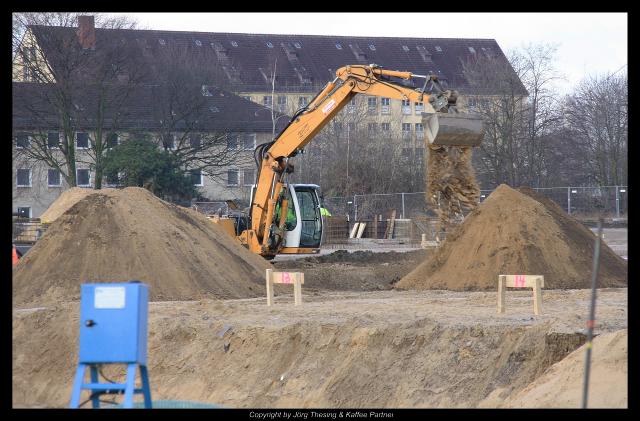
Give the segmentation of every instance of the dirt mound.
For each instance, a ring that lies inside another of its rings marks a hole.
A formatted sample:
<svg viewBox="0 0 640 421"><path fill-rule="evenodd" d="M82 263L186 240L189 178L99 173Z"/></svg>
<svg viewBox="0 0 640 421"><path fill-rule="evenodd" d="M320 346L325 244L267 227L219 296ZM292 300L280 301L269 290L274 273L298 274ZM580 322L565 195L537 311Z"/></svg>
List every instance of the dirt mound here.
<svg viewBox="0 0 640 421"><path fill-rule="evenodd" d="M591 284L591 272L595 235L588 229L561 210L555 203L527 192L522 193L503 184L498 187L463 223L450 233L445 242L424 262L403 278L395 287L404 289L496 290L498 274L528 274L545 275L545 288L589 288ZM613 252L606 244L602 243L598 284L601 287L622 287L627 285L627 262Z"/></svg>
<svg viewBox="0 0 640 421"><path fill-rule="evenodd" d="M40 217L42 222L52 222L55 220L70 208L88 195L96 192L96 190L88 188L73 187L63 192L49 207ZM103 189L102 192L114 190L112 189Z"/></svg>
<svg viewBox="0 0 640 421"><path fill-rule="evenodd" d="M522 408L580 408L582 404L582 399L586 345L584 345L563 359L549 368L546 373L522 390L501 403L493 401L489 398L481 406L493 407L497 403L499 407ZM628 329L602 335L595 338L593 342L593 352L591 358L589 393L587 407L592 408L628 408Z"/></svg>
<svg viewBox="0 0 640 421"><path fill-rule="evenodd" d="M151 300L187 300L201 297L234 298L257 296L264 293L262 282L265 269L271 265L257 255L251 253L203 216L194 211L164 202L143 188L127 188L122 190L109 189L91 194L76 203L53 223L44 235L13 270L13 295L15 304L32 303L44 301L78 299L80 290L79 284L92 281L103 282L120 282L130 280L140 280L150 285Z"/></svg>

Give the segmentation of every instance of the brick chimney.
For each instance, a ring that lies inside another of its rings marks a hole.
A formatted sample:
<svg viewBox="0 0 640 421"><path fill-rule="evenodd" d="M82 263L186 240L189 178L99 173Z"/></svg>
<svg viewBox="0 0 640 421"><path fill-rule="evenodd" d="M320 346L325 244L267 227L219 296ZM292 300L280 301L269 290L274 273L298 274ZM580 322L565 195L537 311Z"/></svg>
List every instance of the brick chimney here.
<svg viewBox="0 0 640 421"><path fill-rule="evenodd" d="M95 40L96 42L95 29L94 16L88 16L82 15L78 17L78 28L77 33L79 42L83 49L95 49Z"/></svg>

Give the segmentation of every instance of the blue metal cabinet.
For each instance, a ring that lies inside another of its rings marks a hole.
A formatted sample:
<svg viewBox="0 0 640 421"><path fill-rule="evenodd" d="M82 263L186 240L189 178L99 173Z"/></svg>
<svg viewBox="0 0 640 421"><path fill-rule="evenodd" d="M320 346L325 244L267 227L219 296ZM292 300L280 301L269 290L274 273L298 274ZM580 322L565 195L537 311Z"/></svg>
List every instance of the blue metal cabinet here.
<svg viewBox="0 0 640 421"><path fill-rule="evenodd" d="M133 281L126 283L105 283L83 284L81 288L79 355L79 361L75 377L70 407L79 408L82 390L89 390L93 408L100 408L99 396L103 394L124 393L124 408L133 408L133 394L144 394L144 408L152 408L151 395L147 367L147 325L148 303L148 286L137 281ZM98 373L101 364L127 364L126 383L100 383ZM135 388L136 369L139 368L142 384L141 388ZM85 372L88 367L90 372L90 383L84 383Z"/></svg>
<svg viewBox="0 0 640 421"><path fill-rule="evenodd" d="M147 335L148 289L147 285L140 283L119 283L103 284L83 284L81 289L80 340L79 363L136 363L146 366L147 360Z"/></svg>

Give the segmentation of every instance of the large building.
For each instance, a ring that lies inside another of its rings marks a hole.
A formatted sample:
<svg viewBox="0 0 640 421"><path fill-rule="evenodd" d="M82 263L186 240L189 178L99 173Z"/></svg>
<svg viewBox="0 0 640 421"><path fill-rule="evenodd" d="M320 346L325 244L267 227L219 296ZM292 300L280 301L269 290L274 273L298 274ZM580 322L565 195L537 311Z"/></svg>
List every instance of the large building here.
<svg viewBox="0 0 640 421"><path fill-rule="evenodd" d="M131 60L139 60L136 69L150 69L139 76L138 83L153 85L164 77L163 69L179 61L188 61L192 67L205 70L206 75L197 80L204 89L219 87L252 101L257 106L275 109L283 114L276 117L278 126L287 121L286 117L305 104L329 81L335 78L335 70L349 64L376 64L388 69L438 75L442 86L460 91L460 106L476 106L492 94L486 88L469 82L465 74L465 65L479 57L490 57L508 64L507 59L494 39L401 38L222 33L214 33L94 28L92 17L79 17L79 27L30 26L24 38L22 52L14 60L14 82L40 82L24 63L46 63L44 74L48 76L46 69L55 69L64 61L60 57L66 50L59 45L73 46L86 54L97 54L115 45L121 50L130 50ZM349 131L355 124L366 127L369 133L394 133L403 143L404 150L413 151L422 158L424 153L423 129L420 115L428 105L375 97L359 96L337 116L351 122L340 124L341 130ZM236 195L217 190L212 200L226 199ZM132 77L121 71L116 77L121 81L129 81ZM233 184L237 178L234 172L228 172L227 184ZM523 86L517 88L523 96L528 95ZM270 131L263 127L266 141ZM416 86L410 80L406 86ZM81 71L77 78L84 77Z"/></svg>

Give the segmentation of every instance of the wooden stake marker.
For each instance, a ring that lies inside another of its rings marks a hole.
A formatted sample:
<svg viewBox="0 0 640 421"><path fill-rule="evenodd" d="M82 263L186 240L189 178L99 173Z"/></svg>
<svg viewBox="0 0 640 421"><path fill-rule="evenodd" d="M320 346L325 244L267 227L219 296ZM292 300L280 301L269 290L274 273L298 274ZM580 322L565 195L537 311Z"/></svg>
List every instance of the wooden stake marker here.
<svg viewBox="0 0 640 421"><path fill-rule="evenodd" d="M541 290L544 286L544 276L540 275L499 275L498 284L498 313L505 313L505 292L506 288L532 288L533 292L533 300L534 314L537 315L541 314L541 307L542 301Z"/></svg>
<svg viewBox="0 0 640 421"><path fill-rule="evenodd" d="M294 288L294 305L302 305L302 300L301 285L304 284L304 273L300 272L275 272L271 269L266 269L267 306L271 306L273 304L274 296L274 284L293 284Z"/></svg>

